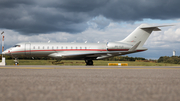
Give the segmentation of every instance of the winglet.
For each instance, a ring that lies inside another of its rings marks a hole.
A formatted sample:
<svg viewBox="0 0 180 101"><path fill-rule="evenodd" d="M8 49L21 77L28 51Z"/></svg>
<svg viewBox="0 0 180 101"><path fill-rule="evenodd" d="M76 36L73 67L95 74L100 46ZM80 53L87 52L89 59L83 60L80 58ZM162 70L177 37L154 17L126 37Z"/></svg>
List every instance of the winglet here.
<svg viewBox="0 0 180 101"><path fill-rule="evenodd" d="M137 47L138 47L141 42L140 40L139 42L134 45L133 47L128 50L129 51L135 51Z"/></svg>

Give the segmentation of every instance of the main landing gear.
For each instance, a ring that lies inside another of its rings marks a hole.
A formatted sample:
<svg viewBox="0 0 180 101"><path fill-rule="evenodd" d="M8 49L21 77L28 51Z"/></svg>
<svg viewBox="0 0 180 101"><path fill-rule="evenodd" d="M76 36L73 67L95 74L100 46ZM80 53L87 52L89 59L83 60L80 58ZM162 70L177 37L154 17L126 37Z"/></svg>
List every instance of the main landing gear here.
<svg viewBox="0 0 180 101"><path fill-rule="evenodd" d="M15 58L14 63L14 65L19 65L19 62L17 58Z"/></svg>
<svg viewBox="0 0 180 101"><path fill-rule="evenodd" d="M93 61L91 60L86 60L85 59L86 65L93 65Z"/></svg>

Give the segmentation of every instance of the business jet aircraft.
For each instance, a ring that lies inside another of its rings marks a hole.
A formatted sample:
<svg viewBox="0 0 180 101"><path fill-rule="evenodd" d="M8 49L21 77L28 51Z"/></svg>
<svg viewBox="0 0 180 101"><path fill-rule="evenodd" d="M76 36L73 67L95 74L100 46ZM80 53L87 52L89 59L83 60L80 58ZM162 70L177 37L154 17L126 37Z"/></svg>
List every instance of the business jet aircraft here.
<svg viewBox="0 0 180 101"><path fill-rule="evenodd" d="M96 60L103 59L115 56L123 55L132 53L139 52L147 50L147 48L144 48L143 45L149 36L152 32L153 31L159 31L161 30L157 27L163 27L168 25L158 26L150 26L146 24L142 24L136 28L132 33L123 40L114 42L100 43L43 43L31 42L19 43L15 45L15 46L5 50L2 54L11 56L17 58L23 55L27 56L28 57L50 57L55 58L61 60L85 60L87 66L88 65L93 65L93 60Z"/></svg>

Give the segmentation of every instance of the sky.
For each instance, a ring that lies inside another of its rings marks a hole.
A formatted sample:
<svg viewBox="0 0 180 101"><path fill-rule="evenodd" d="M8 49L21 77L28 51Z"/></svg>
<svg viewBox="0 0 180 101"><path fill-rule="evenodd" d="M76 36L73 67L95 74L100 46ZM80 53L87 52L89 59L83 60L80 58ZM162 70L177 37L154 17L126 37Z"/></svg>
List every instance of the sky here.
<svg viewBox="0 0 180 101"><path fill-rule="evenodd" d="M173 25L175 26L164 27L160 29L163 31L153 32L144 45L148 50L144 52L136 53L128 55L134 57L143 57L149 59L157 59L161 56L172 56L174 50L176 51L176 55L180 56L180 49L179 45L180 41L180 11L179 7L180 3L180 0L0 0L0 32L4 31L5 39L5 49L9 48L17 43L24 42L48 42L49 40L52 42L81 42L96 43L98 42L103 43L115 41L119 41L123 39L127 36L137 27L141 24L145 23L151 25Z"/></svg>

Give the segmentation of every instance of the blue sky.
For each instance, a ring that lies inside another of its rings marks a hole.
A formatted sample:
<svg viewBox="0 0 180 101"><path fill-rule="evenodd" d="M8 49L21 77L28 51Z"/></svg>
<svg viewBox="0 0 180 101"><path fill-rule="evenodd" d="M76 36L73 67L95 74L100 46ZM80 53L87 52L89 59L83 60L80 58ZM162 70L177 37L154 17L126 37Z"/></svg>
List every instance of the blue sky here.
<svg viewBox="0 0 180 101"><path fill-rule="evenodd" d="M179 0L150 0L125 0L96 0L92 1L76 0L77 1L71 0L50 0L52 1L47 0L41 1L33 0L29 1L25 0L16 0L12 1L2 0L0 2L0 14L3 16L0 16L0 32L5 31L5 49L10 47L17 43L24 42L47 42L51 39L51 42L85 42L94 43L98 42L103 43L114 41L119 41L123 39L127 36L137 27L141 24L144 23L151 25L170 25L172 24L176 26L163 27L161 32L153 32L144 45L148 50L144 52L137 53L128 55L134 57L144 57L150 59L157 59L161 56L172 56L172 51L176 50L177 55L180 55L180 50L179 46L180 38L180 14L177 12L180 12L179 6L180 2Z"/></svg>

